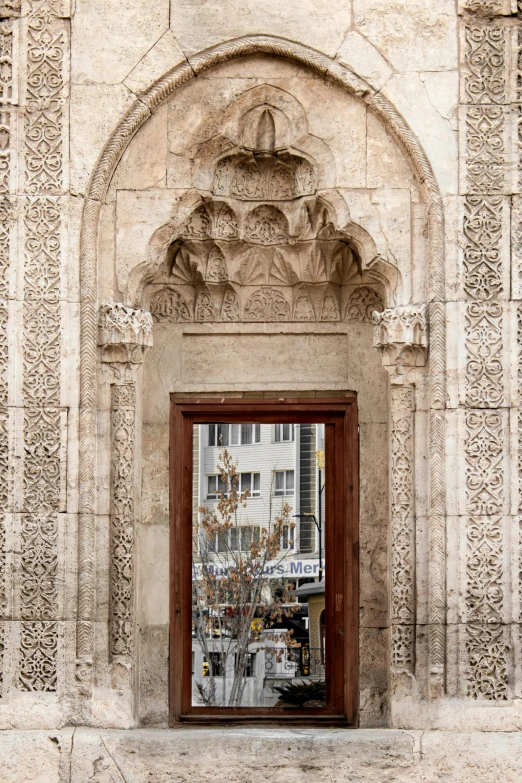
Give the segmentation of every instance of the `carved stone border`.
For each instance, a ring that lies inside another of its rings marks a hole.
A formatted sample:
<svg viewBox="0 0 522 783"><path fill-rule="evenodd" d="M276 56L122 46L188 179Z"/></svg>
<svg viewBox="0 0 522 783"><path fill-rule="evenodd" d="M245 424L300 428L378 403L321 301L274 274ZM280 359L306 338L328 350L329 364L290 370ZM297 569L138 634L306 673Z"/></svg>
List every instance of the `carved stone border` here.
<svg viewBox="0 0 522 783"><path fill-rule="evenodd" d="M95 564L95 502L97 327L96 239L100 207L117 164L134 135L157 108L179 88L201 73L219 64L245 55L264 54L280 57L302 65L361 100L386 126L408 158L428 205L429 251L429 277L427 289L429 293L431 327L438 337L431 350L430 373L430 406L433 412L445 408L445 338L444 301L444 222L442 200L431 166L419 142L405 121L388 100L346 67L314 49L274 36L257 35L232 40L203 51L173 69L141 94L118 124L104 147L91 178L84 208L81 239L80 447L79 592L78 621L77 678L88 690L92 676ZM444 483L443 439L437 438L430 446L430 595L439 593L445 582L444 517L439 515ZM444 602L430 600L430 623L437 624L443 634L445 617ZM443 676L443 664L436 655L437 677ZM439 637L435 649L444 649Z"/></svg>

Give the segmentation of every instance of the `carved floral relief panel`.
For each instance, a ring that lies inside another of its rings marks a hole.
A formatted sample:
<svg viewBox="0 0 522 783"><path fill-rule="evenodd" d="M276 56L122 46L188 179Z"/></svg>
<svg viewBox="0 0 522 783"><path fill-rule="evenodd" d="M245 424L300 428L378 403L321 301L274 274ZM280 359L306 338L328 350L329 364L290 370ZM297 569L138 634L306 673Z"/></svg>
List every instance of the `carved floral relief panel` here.
<svg viewBox="0 0 522 783"><path fill-rule="evenodd" d="M21 571L20 594L21 628L19 670L20 690L56 692L58 685L57 657L59 633L57 570L57 514L60 509L60 491L62 484L60 451L64 420L60 412L61 396L60 386L62 339L61 335L60 272L61 261L63 166L64 80L66 31L61 5L57 0L27 0L27 71L24 120L23 178L25 191L23 225L25 233L23 363L24 443L23 508L21 538Z"/></svg>
<svg viewBox="0 0 522 783"><path fill-rule="evenodd" d="M466 618L465 643L467 694L478 699L503 700L508 697L507 684L508 654L504 622L504 549L503 514L506 509L505 419L503 407L506 403L504 364L505 300L510 294L504 269L508 269L507 246L504 231L510 203L501 194L509 192L508 171L508 144L510 87L508 82L510 30L500 19L487 18L487 13L502 12L490 2L467 9L477 14L475 18L463 18L464 66L461 101L468 105L464 111L464 166L465 173L463 207L463 290L466 300L464 326L465 355L464 394L464 442L466 534L464 613Z"/></svg>

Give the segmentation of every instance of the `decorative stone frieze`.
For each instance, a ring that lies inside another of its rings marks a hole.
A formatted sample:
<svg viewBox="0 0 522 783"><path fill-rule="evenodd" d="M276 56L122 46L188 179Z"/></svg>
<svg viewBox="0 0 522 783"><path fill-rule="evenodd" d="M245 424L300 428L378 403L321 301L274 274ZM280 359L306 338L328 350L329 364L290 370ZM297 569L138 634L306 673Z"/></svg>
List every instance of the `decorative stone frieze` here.
<svg viewBox="0 0 522 783"><path fill-rule="evenodd" d="M427 335L426 305L390 308L381 313L373 312L374 334L373 346L380 352L384 367L421 367L425 365L428 344Z"/></svg>

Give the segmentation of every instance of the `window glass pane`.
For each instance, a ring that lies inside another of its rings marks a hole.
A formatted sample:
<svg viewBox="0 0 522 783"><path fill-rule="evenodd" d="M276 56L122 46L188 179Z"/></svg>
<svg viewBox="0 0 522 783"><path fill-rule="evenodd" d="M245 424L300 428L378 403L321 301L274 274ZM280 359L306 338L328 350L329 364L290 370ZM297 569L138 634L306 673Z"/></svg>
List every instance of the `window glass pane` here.
<svg viewBox="0 0 522 783"><path fill-rule="evenodd" d="M283 471L277 471L275 474L275 494L284 494L284 481L285 475Z"/></svg>
<svg viewBox="0 0 522 783"><path fill-rule="evenodd" d="M286 486L287 492L293 492L294 488L294 471L292 470L288 470L290 471L286 471Z"/></svg>
<svg viewBox="0 0 522 783"><path fill-rule="evenodd" d="M193 451L193 494L192 523L194 531L192 596L192 705L200 707L271 707L278 710L287 687L311 682L314 693L308 701L321 704L328 651L321 658L319 630L314 627L324 605L324 586L319 576L319 561L323 574L325 534L317 535L313 517L324 525L324 503L318 506L318 471L315 453L324 446L319 442L316 425L300 425L301 436L297 449L293 445L294 425L274 422L259 424L223 423L204 426L208 428L208 438L200 429L197 447ZM254 500L240 503L240 494L248 491ZM312 584L310 595L295 592ZM222 493L228 493L223 503L218 502ZM238 495L230 494L230 488L237 489ZM320 484L325 484L324 469Z"/></svg>
<svg viewBox="0 0 522 783"><path fill-rule="evenodd" d="M252 424L242 424L241 427L241 444L252 444Z"/></svg>
<svg viewBox="0 0 522 783"><path fill-rule="evenodd" d="M210 424L209 426L208 424L209 430L208 429L209 434L209 446L216 446L216 425L212 424Z"/></svg>
<svg viewBox="0 0 522 783"><path fill-rule="evenodd" d="M217 424L217 444L215 445L222 446L229 446L229 424Z"/></svg>
<svg viewBox="0 0 522 783"><path fill-rule="evenodd" d="M218 533L217 538L217 544L218 552L222 553L227 551L228 547L228 535L229 531L225 530Z"/></svg>
<svg viewBox="0 0 522 783"><path fill-rule="evenodd" d="M252 529L246 526L241 528L241 551L245 551L249 550L252 542Z"/></svg>
<svg viewBox="0 0 522 783"><path fill-rule="evenodd" d="M237 551L239 548L239 528L233 527L230 531L230 549L233 551Z"/></svg>

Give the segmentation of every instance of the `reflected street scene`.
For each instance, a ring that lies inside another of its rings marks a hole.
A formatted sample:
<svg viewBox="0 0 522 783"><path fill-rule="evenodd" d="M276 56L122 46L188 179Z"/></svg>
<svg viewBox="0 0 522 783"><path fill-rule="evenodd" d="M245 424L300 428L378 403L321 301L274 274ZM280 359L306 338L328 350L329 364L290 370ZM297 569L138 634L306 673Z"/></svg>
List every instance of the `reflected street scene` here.
<svg viewBox="0 0 522 783"><path fill-rule="evenodd" d="M194 425L193 436L192 683L192 705L210 707L262 707L314 709L325 707L325 566L325 505L324 424L213 423Z"/></svg>

